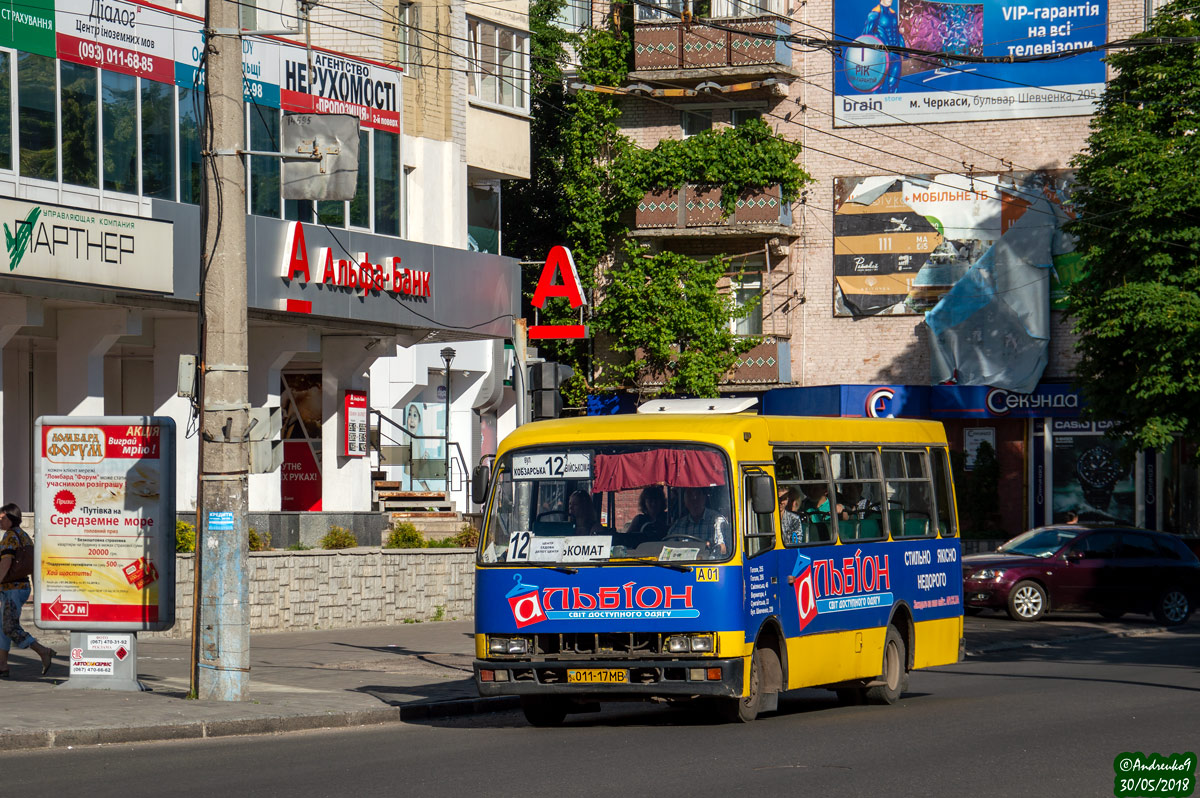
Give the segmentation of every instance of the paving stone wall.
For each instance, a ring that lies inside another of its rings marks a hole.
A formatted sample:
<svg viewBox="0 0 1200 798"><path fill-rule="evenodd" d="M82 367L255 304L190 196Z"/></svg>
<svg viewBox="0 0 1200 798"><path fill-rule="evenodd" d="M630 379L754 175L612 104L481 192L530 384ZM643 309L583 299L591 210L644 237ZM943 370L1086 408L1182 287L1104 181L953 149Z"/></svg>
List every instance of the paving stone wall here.
<svg viewBox="0 0 1200 798"><path fill-rule="evenodd" d="M335 551L283 551L249 553L250 577L249 592L251 632L277 632L360 627L446 619L473 618L473 549L425 549L415 550L359 548ZM171 630L151 635L176 638L190 636L192 623L194 555L177 554L176 624Z"/></svg>

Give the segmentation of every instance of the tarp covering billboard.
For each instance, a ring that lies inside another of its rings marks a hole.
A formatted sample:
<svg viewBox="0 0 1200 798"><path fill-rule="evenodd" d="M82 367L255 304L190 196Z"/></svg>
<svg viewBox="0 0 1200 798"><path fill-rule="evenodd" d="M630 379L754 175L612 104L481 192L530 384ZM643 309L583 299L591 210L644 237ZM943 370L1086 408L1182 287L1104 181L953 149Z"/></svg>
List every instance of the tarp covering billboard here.
<svg viewBox="0 0 1200 798"><path fill-rule="evenodd" d="M836 179L834 189L834 313L852 316L925 313L933 347L933 382L996 386L1023 392L1031 392L1044 368L1048 341L1051 291L1078 278L1073 240L1061 227L1072 216L1069 200L1073 176L1070 172L1042 171L993 175L876 176Z"/></svg>
<svg viewBox="0 0 1200 798"><path fill-rule="evenodd" d="M941 58L927 58L851 45L841 48L835 56L834 126L860 126L1076 115L1089 115L1104 86L1105 70L1101 52L1091 52L1045 62L1003 63L970 63L953 59L954 54L1012 57L1051 54L1102 44L1107 38L1107 1L1099 0L1065 4L1052 0L981 0L977 2L935 2L931 0L837 0L834 7L834 33L840 40L948 54Z"/></svg>

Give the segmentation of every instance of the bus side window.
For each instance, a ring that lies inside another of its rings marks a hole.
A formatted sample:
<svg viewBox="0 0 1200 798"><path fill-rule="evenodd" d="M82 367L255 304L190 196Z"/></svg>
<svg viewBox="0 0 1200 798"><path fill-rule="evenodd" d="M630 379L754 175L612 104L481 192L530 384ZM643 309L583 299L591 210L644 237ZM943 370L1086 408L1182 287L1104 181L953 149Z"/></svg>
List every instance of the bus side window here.
<svg viewBox="0 0 1200 798"><path fill-rule="evenodd" d="M745 550L747 558L752 558L762 553L774 549L776 540L775 534L773 513L755 513L752 502L752 480L757 474L745 474L743 482L744 514L745 524Z"/></svg>
<svg viewBox="0 0 1200 798"><path fill-rule="evenodd" d="M834 449L830 455L832 473L836 488L836 504L840 508L837 526L840 539L844 541L879 540L885 537L882 515L885 504L883 483L880 479L875 450L842 450Z"/></svg>
<svg viewBox="0 0 1200 798"><path fill-rule="evenodd" d="M932 459L932 472L936 498L937 516L936 528L942 537L957 537L957 529L952 504L952 491L949 479L949 466L946 448L937 448L930 451Z"/></svg>
<svg viewBox="0 0 1200 798"><path fill-rule="evenodd" d="M887 517L890 533L894 539L932 536L935 532L934 519L933 488L929 475L926 453L920 450L884 450L882 454L884 475L887 485L888 506Z"/></svg>

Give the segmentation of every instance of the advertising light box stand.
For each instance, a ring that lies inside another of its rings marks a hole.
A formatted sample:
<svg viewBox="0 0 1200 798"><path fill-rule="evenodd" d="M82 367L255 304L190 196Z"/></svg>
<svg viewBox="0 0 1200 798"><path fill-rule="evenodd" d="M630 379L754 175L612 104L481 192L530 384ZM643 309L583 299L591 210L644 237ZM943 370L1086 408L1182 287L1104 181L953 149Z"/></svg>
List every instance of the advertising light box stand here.
<svg viewBox="0 0 1200 798"><path fill-rule="evenodd" d="M37 419L34 429L39 453L35 466L35 623L39 628L71 630L70 680L64 686L136 690L136 632L168 630L175 622L175 428L172 418L129 416L99 417L49 416Z"/></svg>

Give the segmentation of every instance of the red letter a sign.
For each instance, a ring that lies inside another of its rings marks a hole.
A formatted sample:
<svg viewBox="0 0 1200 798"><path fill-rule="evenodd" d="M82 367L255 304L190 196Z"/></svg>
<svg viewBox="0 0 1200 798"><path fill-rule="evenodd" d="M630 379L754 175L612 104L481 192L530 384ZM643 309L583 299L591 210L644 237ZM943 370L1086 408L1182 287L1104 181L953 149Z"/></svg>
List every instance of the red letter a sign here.
<svg viewBox="0 0 1200 798"><path fill-rule="evenodd" d="M555 246L551 250L547 258L533 297L532 302L537 308L544 308L547 299L553 297L569 298L572 309L586 303L577 271L570 250L562 246ZM562 273L562 283L555 286L555 276Z"/></svg>
<svg viewBox="0 0 1200 798"><path fill-rule="evenodd" d="M302 224L298 222L291 222L288 227L283 255L282 270L283 279L292 280L298 276L302 278L302 282L307 283L310 279L308 257Z"/></svg>

